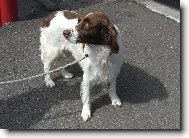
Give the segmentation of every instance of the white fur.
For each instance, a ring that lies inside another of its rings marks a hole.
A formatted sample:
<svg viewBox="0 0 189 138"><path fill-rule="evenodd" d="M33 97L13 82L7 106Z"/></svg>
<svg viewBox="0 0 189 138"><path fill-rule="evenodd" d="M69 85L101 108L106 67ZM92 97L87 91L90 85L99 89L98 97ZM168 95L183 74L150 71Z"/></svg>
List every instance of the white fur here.
<svg viewBox="0 0 189 138"><path fill-rule="evenodd" d="M45 28L41 28L41 35L40 39L41 45L40 47L41 51L41 58L44 65L44 72L48 73L51 65L58 59L64 60L64 55L62 51L67 50L71 52L75 59L81 59L85 54L89 54L89 58L84 59L79 63L82 68L84 73L83 76L83 80L81 86L81 96L83 107L81 115L84 121L87 121L91 117L91 113L90 108L91 108L90 97L90 90L95 84L104 82L110 84L109 90L110 90L109 96L111 97L112 105L116 105L120 106L121 102L116 93L116 79L124 60L124 56L125 50L121 37L120 33L117 27L115 25L117 32L118 30L117 42L119 46L119 53L110 55L110 50L107 46L101 45L85 45L84 52L83 51L82 44L77 44L71 43L66 40L62 34L64 30L69 29L73 30L77 24L77 19L72 19L68 20L68 19L64 17L63 12L59 11L56 15L50 22L50 26ZM55 85L51 78L49 74L45 76L46 85L52 87ZM78 36L76 31L73 31L70 41L75 42ZM72 74L68 73L64 70L62 70L62 74L67 78L71 78Z"/></svg>

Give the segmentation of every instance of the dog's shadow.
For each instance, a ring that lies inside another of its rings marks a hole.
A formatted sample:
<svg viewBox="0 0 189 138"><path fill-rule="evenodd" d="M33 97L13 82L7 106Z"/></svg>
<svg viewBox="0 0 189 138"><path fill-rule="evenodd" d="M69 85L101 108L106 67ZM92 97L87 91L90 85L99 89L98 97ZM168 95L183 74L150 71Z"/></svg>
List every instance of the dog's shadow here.
<svg viewBox="0 0 189 138"><path fill-rule="evenodd" d="M77 71L79 66L77 64L72 68L70 68L76 77L72 80L68 80L60 79L60 77L56 77L55 79L56 86L53 88L48 88L44 85L42 85L38 88L31 88L28 92L23 91L22 94L16 96L6 100L0 100L0 128L11 129L27 129L41 120L45 114L49 111L52 106L58 104L63 101L72 99L73 100L80 100L80 95L79 93L80 89L80 85L82 78L81 76L82 74L81 70ZM123 102L127 102L132 104L137 103L145 103L150 101L156 99L162 100L168 97L166 89L159 79L156 78L139 68L128 64L124 64L118 77L117 82L117 91L118 95ZM106 94L92 101L92 112L102 107L111 103L108 94Z"/></svg>
<svg viewBox="0 0 189 138"><path fill-rule="evenodd" d="M26 129L30 129L32 125L36 124L43 119L45 115L52 107L53 106L62 104L61 102L65 100L80 100L80 83L82 78L80 76L82 75L80 70L73 73L77 77L72 80L67 79L63 79L61 75L59 75L53 79L55 82L55 87L52 88L46 87L42 78L36 83L40 83L39 87L33 88L27 91L22 91L22 94L18 95L16 95L6 100L0 100L0 128L9 129L9 130ZM74 69L75 69L79 67L78 65L74 65ZM72 115L72 112L68 113ZM20 88L21 90L25 88ZM27 83L26 86L28 85ZM74 111L73 114L75 113Z"/></svg>
<svg viewBox="0 0 189 138"><path fill-rule="evenodd" d="M168 94L165 87L161 81L157 78L149 74L145 71L139 68L128 63L124 63L126 64L123 64L121 71L117 79L117 84L116 89L118 97L122 100L123 103L129 103L134 104L141 103L145 103L149 102L154 99L160 100L160 101L167 98L168 96ZM108 94L104 94L106 95L103 95L99 98L94 100L92 105L93 109L94 110L95 110L102 107L102 106L111 104Z"/></svg>
<svg viewBox="0 0 189 138"><path fill-rule="evenodd" d="M145 71L135 66L130 65L130 64L127 63L123 65L121 72L119 75L117 82L117 92L124 102L135 103L141 103L148 102L154 99L162 100L168 97L168 94L165 87L161 81L157 78L149 74Z"/></svg>

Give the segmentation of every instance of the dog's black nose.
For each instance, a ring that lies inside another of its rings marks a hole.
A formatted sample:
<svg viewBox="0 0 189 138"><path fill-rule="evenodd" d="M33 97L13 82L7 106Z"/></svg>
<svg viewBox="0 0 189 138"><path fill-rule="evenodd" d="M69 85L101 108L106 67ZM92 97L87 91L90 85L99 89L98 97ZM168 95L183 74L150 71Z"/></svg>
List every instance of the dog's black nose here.
<svg viewBox="0 0 189 138"><path fill-rule="evenodd" d="M65 30L64 29L63 34L65 37L69 37L71 34L71 30Z"/></svg>

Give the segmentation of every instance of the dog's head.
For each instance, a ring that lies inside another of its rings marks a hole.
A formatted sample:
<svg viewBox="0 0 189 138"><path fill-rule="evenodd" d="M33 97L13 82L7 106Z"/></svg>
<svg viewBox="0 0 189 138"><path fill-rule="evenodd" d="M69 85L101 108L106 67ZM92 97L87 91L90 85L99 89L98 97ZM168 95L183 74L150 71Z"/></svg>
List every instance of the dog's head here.
<svg viewBox="0 0 189 138"><path fill-rule="evenodd" d="M97 45L105 45L109 46L112 52L113 53L117 53L119 49L116 39L117 39L117 31L113 25L105 14L101 12L94 12L85 16L81 19L79 21L74 30L64 30L63 34L67 40L73 43L83 43Z"/></svg>

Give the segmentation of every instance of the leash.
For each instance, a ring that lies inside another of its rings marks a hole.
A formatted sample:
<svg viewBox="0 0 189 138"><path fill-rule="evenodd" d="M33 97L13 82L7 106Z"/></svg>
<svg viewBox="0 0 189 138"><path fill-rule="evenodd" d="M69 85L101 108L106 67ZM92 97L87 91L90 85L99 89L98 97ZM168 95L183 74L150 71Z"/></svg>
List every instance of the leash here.
<svg viewBox="0 0 189 138"><path fill-rule="evenodd" d="M63 69L73 65L83 60L88 57L89 57L88 54L85 54L85 56L78 60L77 60L65 65L65 66L60 67L56 69L52 70L47 73L43 73L32 76L19 79L8 81L4 81L0 82L0 85L5 84L10 84L23 81L29 80L43 76L57 71L61 69Z"/></svg>

